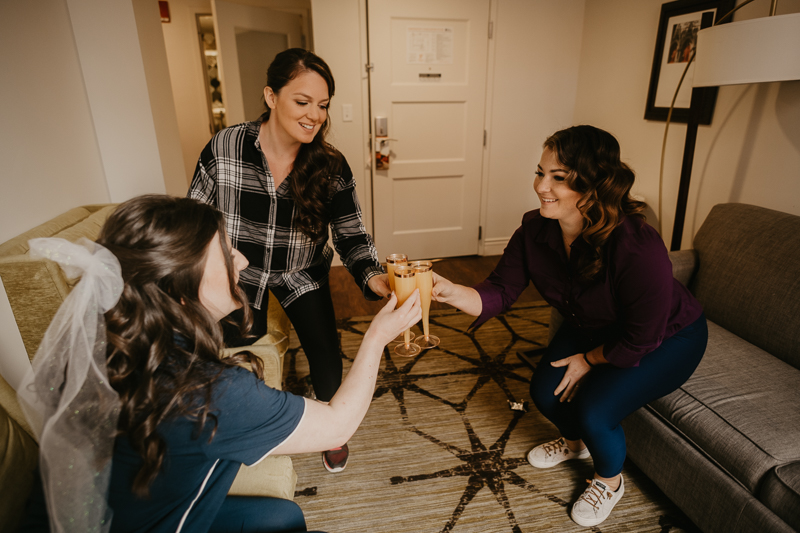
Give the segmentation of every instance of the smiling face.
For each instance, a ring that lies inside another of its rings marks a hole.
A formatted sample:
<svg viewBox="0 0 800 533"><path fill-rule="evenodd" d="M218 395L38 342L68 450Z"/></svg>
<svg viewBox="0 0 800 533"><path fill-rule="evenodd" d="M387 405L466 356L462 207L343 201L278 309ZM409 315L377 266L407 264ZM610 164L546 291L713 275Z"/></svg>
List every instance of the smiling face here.
<svg viewBox="0 0 800 533"><path fill-rule="evenodd" d="M206 261L203 274L198 292L200 302L209 312L215 320L220 320L241 306L231 293L228 270L224 254L230 254L233 266L234 283L238 283L239 272L248 266L248 260L237 250L231 247L230 242L226 234L226 250L223 250L219 237L219 232L211 239L207 249Z"/></svg>
<svg viewBox="0 0 800 533"><path fill-rule="evenodd" d="M312 71L303 71L285 85L276 94L268 85L264 90L265 100L271 111L269 122L275 121L280 131L289 137L292 141L306 144L312 141L327 118L330 99L328 86L322 76Z"/></svg>
<svg viewBox="0 0 800 533"><path fill-rule="evenodd" d="M583 218L577 206L582 194L570 188L566 179L569 174L569 170L560 165L554 152L549 148L545 148L538 166L534 183L534 189L540 199L541 205L540 213L543 217L557 220L561 223L562 227L567 226L580 228Z"/></svg>

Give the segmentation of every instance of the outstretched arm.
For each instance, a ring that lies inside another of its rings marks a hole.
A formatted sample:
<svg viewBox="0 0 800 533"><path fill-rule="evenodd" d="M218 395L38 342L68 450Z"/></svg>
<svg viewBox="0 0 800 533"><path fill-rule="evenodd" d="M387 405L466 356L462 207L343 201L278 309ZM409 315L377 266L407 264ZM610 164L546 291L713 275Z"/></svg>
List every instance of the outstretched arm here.
<svg viewBox="0 0 800 533"><path fill-rule="evenodd" d="M338 391L328 404L306 399L305 412L299 425L292 435L272 452L275 454L303 453L327 450L341 446L348 441L363 420L371 401L375 386L381 358L385 346L398 335L422 319L418 290L398 309L394 310L397 300L393 293L384 307L375 317L366 333L352 366Z"/></svg>
<svg viewBox="0 0 800 533"><path fill-rule="evenodd" d="M432 293L432 300L439 302L446 303L472 316L480 316L482 309L482 300L478 292L473 288L453 283L438 274L433 273L434 285Z"/></svg>

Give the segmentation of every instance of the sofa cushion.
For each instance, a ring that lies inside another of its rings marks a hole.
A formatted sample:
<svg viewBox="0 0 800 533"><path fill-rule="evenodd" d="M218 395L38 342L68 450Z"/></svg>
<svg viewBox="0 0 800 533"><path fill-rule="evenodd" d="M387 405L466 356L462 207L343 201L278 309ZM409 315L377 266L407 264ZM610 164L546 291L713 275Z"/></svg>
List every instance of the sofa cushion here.
<svg viewBox="0 0 800 533"><path fill-rule="evenodd" d="M694 245L699 257L699 267L689 287L703 305L707 317L726 329L794 366L800 369L800 217L746 204L722 204L714 207L694 239Z"/></svg>
<svg viewBox="0 0 800 533"><path fill-rule="evenodd" d="M85 238L94 241L99 237L100 231L109 215L117 208L117 204L111 204L93 213L85 219L70 227L53 235L54 238L61 238L71 242L76 242L81 238ZM71 291L80 280L80 276L73 278L67 277L65 272L64 276Z"/></svg>
<svg viewBox="0 0 800 533"><path fill-rule="evenodd" d="M263 365L264 382L272 388L282 390L282 380L283 356L286 350L281 350L279 345L262 343L239 347L231 348L225 348L223 351L223 357L227 357L240 352L249 352L260 358ZM251 370L250 364L241 364L242 367ZM264 338L258 340L264 342Z"/></svg>
<svg viewBox="0 0 800 533"><path fill-rule="evenodd" d="M709 343L705 356L691 378L677 391L650 404L658 412L750 491L755 494L759 483L767 472L779 465L800 460L800 387L800 371L741 339L717 325L709 321Z"/></svg>
<svg viewBox="0 0 800 533"><path fill-rule="evenodd" d="M0 259L0 275L21 336L29 358L32 360L46 330L69 291L69 287L57 263L45 260L32 259L25 254Z"/></svg>
<svg viewBox="0 0 800 533"><path fill-rule="evenodd" d="M765 479L760 492L758 499L796 530L800 532L800 462L795 462L790 464L782 465L771 471Z"/></svg>
<svg viewBox="0 0 800 533"><path fill-rule="evenodd" d="M104 207L88 216L83 220L72 226L54 234L53 237L62 238L72 242L76 242L79 238L84 237L92 241L96 240L104 223L110 214L118 207L115 203Z"/></svg>
<svg viewBox="0 0 800 533"><path fill-rule="evenodd" d="M78 223L90 215L90 210L85 207L78 207L70 210L0 245L0 257L15 255L25 254L29 251L28 240L35 238L50 237Z"/></svg>

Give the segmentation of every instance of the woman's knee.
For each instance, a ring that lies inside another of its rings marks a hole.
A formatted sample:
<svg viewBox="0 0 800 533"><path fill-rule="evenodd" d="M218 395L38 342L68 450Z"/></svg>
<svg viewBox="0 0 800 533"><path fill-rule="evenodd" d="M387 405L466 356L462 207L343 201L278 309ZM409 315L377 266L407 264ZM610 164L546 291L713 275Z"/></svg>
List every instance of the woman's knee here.
<svg viewBox="0 0 800 533"><path fill-rule="evenodd" d="M277 503L272 506L270 512L274 513L280 526L286 531L306 531L306 524L303 512L298 504L291 500L277 499Z"/></svg>
<svg viewBox="0 0 800 533"><path fill-rule="evenodd" d="M536 373L531 379L530 388L530 395L533 402L537 408L544 416L549 418L551 414L555 411L559 404L559 397L554 394L555 386L551 385L550 380L538 378Z"/></svg>
<svg viewBox="0 0 800 533"><path fill-rule="evenodd" d="M594 409L586 404L591 402L584 402L584 405L579 404L576 409L577 415L577 422L582 438L590 438L593 436L598 437L609 434L615 430L619 425L619 421L611 419L606 411L598 409Z"/></svg>
<svg viewBox="0 0 800 533"><path fill-rule="evenodd" d="M267 497L253 497L227 496L210 529L210 533L227 533L232 532L243 533L260 533L265 531L284 532L306 532L306 525L303 513L299 506L293 501L279 498Z"/></svg>

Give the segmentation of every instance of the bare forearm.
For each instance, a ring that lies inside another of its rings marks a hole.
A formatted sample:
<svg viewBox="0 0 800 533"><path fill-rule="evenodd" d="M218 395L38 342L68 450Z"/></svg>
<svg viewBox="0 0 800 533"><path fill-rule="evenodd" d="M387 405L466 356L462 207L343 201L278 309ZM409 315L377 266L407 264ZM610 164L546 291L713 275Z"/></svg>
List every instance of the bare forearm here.
<svg viewBox="0 0 800 533"><path fill-rule="evenodd" d="M282 454L305 453L335 448L344 444L355 432L367 412L374 390L382 352L383 346L366 335L350 370L336 393L329 403L306 399L303 420L291 437L275 449L273 453Z"/></svg>
<svg viewBox="0 0 800 533"><path fill-rule="evenodd" d="M419 293L415 290L402 306L396 309L397 300L395 295L391 294L385 306L375 317L366 333L349 372L337 392L328 404L306 399L304 414L298 426L291 436L272 452L278 454L302 453L327 450L343 445L354 433L363 419L369 407L375 387L383 350L388 342L420 320L421 316Z"/></svg>
<svg viewBox="0 0 800 533"><path fill-rule="evenodd" d="M478 292L473 288L461 285L453 284L452 289L452 294L448 295L447 300L439 300L449 304L466 313L473 316L480 316L482 309L482 301Z"/></svg>
<svg viewBox="0 0 800 533"><path fill-rule="evenodd" d="M363 419L369 407L374 391L382 354L384 346L370 336L368 332L361 345L358 354L340 387L328 405L329 415L336 421L334 434L329 437L341 440L337 446L347 441L355 432Z"/></svg>

